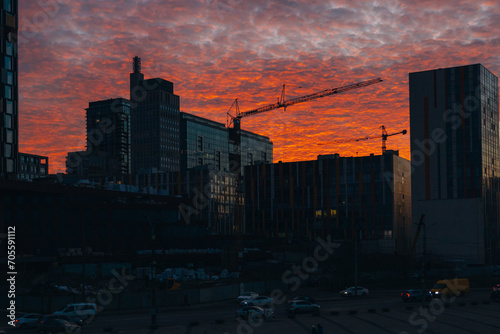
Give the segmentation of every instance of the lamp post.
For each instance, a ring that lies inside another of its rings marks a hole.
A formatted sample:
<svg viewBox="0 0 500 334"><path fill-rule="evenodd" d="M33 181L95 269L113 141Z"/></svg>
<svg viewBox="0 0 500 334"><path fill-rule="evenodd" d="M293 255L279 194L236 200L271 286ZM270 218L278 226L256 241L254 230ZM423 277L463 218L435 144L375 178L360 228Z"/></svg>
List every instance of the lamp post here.
<svg viewBox="0 0 500 334"><path fill-rule="evenodd" d="M149 217L146 217L151 228L152 253L151 270L151 293L152 299L151 322L151 328L158 328L158 312L156 302L156 255L155 245L156 241L155 230L154 231L155 225L150 221Z"/></svg>

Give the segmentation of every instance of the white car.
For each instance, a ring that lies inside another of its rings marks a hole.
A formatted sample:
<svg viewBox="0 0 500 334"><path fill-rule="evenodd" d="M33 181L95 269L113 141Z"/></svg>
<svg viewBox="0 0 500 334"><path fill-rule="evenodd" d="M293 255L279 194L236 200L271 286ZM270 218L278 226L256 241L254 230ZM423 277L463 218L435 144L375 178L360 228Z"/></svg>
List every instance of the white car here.
<svg viewBox="0 0 500 334"><path fill-rule="evenodd" d="M266 296L256 296L243 301L240 304L244 306L261 306L259 307L267 306L269 307L274 305L274 299Z"/></svg>
<svg viewBox="0 0 500 334"><path fill-rule="evenodd" d="M344 290L340 291L340 295L344 297L362 296L366 296L369 294L369 290L363 287L359 286L356 287L352 286Z"/></svg>
<svg viewBox="0 0 500 334"><path fill-rule="evenodd" d="M94 316L95 317L97 313L97 309L96 304L92 303L77 303L73 304L69 304L63 309L59 311L54 312L54 314L60 314L65 315L70 318L76 318L80 319L85 320Z"/></svg>
<svg viewBox="0 0 500 334"><path fill-rule="evenodd" d="M244 292L239 296L237 297L237 301L240 303L245 300L249 299L250 298L259 296L259 294L255 292L253 292L247 291L249 292Z"/></svg>
<svg viewBox="0 0 500 334"><path fill-rule="evenodd" d="M240 317L244 319L249 319L258 317L262 317L265 319L269 319L273 317L274 316L274 312L272 308L263 308L256 306L245 306L240 309L236 312L238 317Z"/></svg>

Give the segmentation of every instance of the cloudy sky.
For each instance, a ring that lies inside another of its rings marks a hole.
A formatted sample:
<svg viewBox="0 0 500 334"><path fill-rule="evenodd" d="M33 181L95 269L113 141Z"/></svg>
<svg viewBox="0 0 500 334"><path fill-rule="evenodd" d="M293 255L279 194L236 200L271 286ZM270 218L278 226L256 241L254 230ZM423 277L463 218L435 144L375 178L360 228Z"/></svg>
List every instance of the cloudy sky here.
<svg viewBox="0 0 500 334"><path fill-rule="evenodd" d="M416 1L302 0L277 1L207 0L19 0L20 29L19 46L20 152L50 156L51 173L65 171L64 160L68 151L84 150L85 144L85 109L90 101L119 97L129 98L129 78L133 56L140 55L145 78L160 77L174 82L175 93L181 97L181 110L224 123L233 99L238 98L242 112L277 101L283 84L287 85L287 98L379 77L385 81L368 87L290 107L242 119L242 128L270 137L274 144L274 161L314 160L318 154L339 153L344 156L381 154L381 139L321 146L316 143L345 139L380 135L380 125L385 125L389 133L409 129L408 73L437 68L481 63L496 75L500 75L500 1L420 0ZM387 149L399 149L402 156L409 159L409 135L388 138Z"/></svg>

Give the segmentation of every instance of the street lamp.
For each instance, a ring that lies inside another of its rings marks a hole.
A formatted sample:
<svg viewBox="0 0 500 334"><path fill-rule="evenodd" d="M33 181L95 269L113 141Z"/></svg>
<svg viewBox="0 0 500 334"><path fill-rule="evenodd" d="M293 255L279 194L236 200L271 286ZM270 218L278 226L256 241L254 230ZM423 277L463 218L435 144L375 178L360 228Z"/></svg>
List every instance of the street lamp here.
<svg viewBox="0 0 500 334"><path fill-rule="evenodd" d="M148 216L146 216L148 223L150 224L151 230L152 251L151 272L150 276L151 278L151 291L152 299L151 322L151 328L158 328L158 312L156 302L156 259L155 252L156 254L155 245L156 241L155 230L155 224L152 223Z"/></svg>

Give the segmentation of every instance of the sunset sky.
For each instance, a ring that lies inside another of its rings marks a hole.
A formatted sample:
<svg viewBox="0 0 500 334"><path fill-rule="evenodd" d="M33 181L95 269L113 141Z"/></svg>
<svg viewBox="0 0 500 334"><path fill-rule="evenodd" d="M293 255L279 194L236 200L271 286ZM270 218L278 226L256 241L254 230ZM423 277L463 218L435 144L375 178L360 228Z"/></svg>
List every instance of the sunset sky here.
<svg viewBox="0 0 500 334"><path fill-rule="evenodd" d="M381 154L381 139L319 146L319 142L379 135L383 124L389 133L409 130L408 73L437 68L481 63L496 75L500 76L500 1L419 0L415 1L337 1L301 0L294 1L190 0L167 1L157 0L19 0L19 36L20 152L50 156L50 173L65 172L64 158L69 151L84 150L86 140L85 113L89 101L120 97L129 98L129 75L134 55L141 57L145 78L158 77L174 82L175 93L181 97L181 111L226 123L226 114L234 99L238 97L241 112L277 101L283 84L287 84L287 98L379 77L385 81L371 86L289 107L286 111L278 110L242 119L243 128L269 137L274 143L274 161L295 161L316 159L317 154L339 153L343 156ZM400 156L410 159L409 135L388 138L387 149L400 149Z"/></svg>

